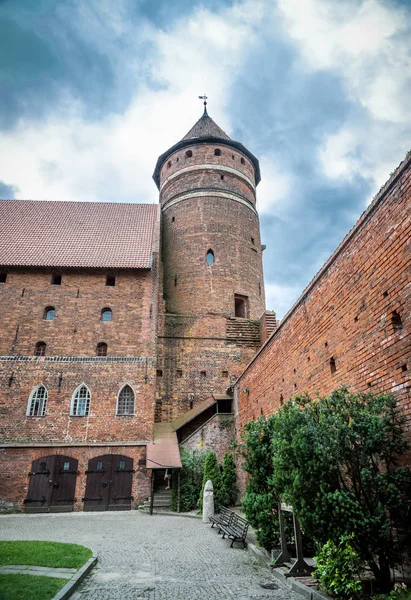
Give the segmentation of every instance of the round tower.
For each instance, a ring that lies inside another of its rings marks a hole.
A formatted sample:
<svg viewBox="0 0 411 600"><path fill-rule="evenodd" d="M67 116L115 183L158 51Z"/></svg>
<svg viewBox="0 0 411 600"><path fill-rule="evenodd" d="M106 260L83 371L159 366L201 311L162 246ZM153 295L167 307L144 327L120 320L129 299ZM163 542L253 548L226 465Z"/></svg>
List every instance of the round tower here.
<svg viewBox="0 0 411 600"><path fill-rule="evenodd" d="M167 313L187 315L217 314L254 320L260 319L265 309L264 289L259 221L256 205L256 187L260 180L259 163L255 156L241 144L230 139L209 116L205 107L202 117L182 139L159 157L153 177L159 189L163 227L162 253L164 265L164 293Z"/></svg>

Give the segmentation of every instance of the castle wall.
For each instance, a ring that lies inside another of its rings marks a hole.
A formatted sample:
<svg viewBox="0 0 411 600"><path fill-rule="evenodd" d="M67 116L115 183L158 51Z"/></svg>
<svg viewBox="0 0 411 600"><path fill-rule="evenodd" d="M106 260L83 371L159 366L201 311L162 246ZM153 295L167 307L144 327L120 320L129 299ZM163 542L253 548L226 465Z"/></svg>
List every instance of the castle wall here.
<svg viewBox="0 0 411 600"><path fill-rule="evenodd" d="M411 229L411 159L407 160L399 168L283 320L278 328L258 353L235 385L237 423L239 433L247 421L275 412L283 402L297 393L327 394L339 386L344 385L357 392L392 392L396 396L407 419L407 432L411 431Z"/></svg>

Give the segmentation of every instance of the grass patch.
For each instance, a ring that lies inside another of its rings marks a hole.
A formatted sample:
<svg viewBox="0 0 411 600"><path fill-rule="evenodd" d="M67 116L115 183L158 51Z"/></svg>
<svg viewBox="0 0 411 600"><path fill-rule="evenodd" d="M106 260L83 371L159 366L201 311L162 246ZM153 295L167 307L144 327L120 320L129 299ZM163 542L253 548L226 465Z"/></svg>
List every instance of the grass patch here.
<svg viewBox="0 0 411 600"><path fill-rule="evenodd" d="M36 576L16 574L0 574L0 600L51 600L57 592L70 580L67 579L60 579L41 576Z"/></svg>
<svg viewBox="0 0 411 600"><path fill-rule="evenodd" d="M80 545L55 542L33 541L0 541L0 565L32 565L49 567L80 568L93 555L90 549ZM2 596L0 594L0 600L2 600Z"/></svg>

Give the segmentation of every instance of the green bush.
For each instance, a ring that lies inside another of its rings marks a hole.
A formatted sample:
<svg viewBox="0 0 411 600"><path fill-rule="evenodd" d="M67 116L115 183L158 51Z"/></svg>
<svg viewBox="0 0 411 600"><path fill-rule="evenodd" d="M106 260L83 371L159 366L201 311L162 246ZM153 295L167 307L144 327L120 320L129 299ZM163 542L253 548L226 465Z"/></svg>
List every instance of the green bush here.
<svg viewBox="0 0 411 600"><path fill-rule="evenodd" d="M204 472L201 490L198 500L198 506L201 512L202 511L203 505L203 498L204 488L207 481L211 480L213 484L214 494L214 507L216 514L220 511L222 504L222 481L220 468L217 459L215 451L209 451L206 456L204 467Z"/></svg>
<svg viewBox="0 0 411 600"><path fill-rule="evenodd" d="M196 508L199 495L201 491L206 453L205 451L198 450L194 450L181 446L180 451L182 466L180 477L180 512L187 512ZM177 511L177 485L178 483L177 476L172 478L172 510Z"/></svg>
<svg viewBox="0 0 411 600"><path fill-rule="evenodd" d="M236 482L236 466L233 457L230 453L225 453L223 458L222 471L222 506L233 506L237 500L238 492L238 488Z"/></svg>
<svg viewBox="0 0 411 600"><path fill-rule="evenodd" d="M305 532L323 543L331 540L337 545L342 535L354 532L353 546L360 556L371 568L381 591L390 591L390 567L395 565L400 557L400 548L392 533L401 525L400 517L406 501L406 490L409 483L409 472L397 464L398 457L407 447L403 432L403 418L398 411L395 400L391 395L351 394L344 387L331 393L328 397L312 399L307 396L298 397L284 405L275 415L273 422L272 449L274 487L285 501L293 505Z"/></svg>
<svg viewBox="0 0 411 600"><path fill-rule="evenodd" d="M261 417L256 421L252 421L246 424L243 433L243 444L240 450L244 458L242 467L250 476L247 483L245 495L242 502L242 506L248 520L255 530L258 543L268 551L278 545L279 541L278 506L278 496L273 484L272 440L274 417L267 418Z"/></svg>
<svg viewBox="0 0 411 600"><path fill-rule="evenodd" d="M339 599L345 599L352 598L359 595L362 590L362 586L360 578L364 570L364 563L352 546L353 535L345 535L340 537L338 544L330 540L324 545L319 553L315 558L317 565L313 575L319 582L321 588L326 592Z"/></svg>

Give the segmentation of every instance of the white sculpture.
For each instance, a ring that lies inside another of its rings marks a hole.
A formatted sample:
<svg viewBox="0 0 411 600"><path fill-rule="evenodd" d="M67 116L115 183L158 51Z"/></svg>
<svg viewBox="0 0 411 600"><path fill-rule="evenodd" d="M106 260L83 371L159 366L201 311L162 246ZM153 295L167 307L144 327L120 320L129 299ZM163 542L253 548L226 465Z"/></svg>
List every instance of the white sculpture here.
<svg viewBox="0 0 411 600"><path fill-rule="evenodd" d="M214 516L214 498L213 485L211 480L208 480L204 488L203 499L203 515L202 519L203 523L210 523L210 517Z"/></svg>

